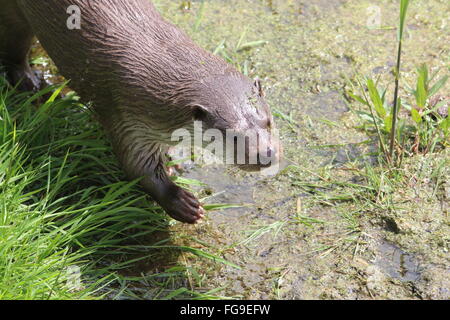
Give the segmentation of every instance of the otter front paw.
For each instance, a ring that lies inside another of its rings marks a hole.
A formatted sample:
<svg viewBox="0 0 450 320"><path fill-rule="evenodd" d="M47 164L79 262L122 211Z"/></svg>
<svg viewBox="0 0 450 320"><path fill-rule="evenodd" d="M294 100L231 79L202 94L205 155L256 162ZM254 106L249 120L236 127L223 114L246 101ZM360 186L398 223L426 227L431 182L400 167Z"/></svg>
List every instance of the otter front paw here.
<svg viewBox="0 0 450 320"><path fill-rule="evenodd" d="M175 187L172 191L170 195L160 204L164 209L173 219L186 223L194 224L199 222L205 216L205 211L195 196L191 193L179 187Z"/></svg>

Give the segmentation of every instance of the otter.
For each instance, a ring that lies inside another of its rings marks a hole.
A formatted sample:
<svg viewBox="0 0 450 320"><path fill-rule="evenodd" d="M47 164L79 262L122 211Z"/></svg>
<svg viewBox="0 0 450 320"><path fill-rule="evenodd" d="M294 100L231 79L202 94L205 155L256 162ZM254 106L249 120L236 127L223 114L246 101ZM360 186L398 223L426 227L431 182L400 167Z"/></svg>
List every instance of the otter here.
<svg viewBox="0 0 450 320"><path fill-rule="evenodd" d="M270 109L265 100L259 82L249 79L223 60L198 46L182 31L164 19L149 0L0 0L0 61L10 82L27 90L37 90L43 83L33 72L27 59L34 35L38 39L63 76L70 81L70 87L76 91L84 101L93 103L93 109L110 140L114 151L126 175L131 179L138 179L145 190L172 218L187 223L196 223L204 217L205 211L197 198L190 192L176 185L169 177L166 166L168 146L173 145L171 134L182 127L192 131L194 121L202 121L204 130L215 128L224 133L231 129L237 136L246 138L248 130L257 134L257 143L245 143L245 160L256 155L257 163L234 163L246 170L258 170L268 164L260 159L278 161L279 149L271 134L274 124ZM70 15L78 11L80 27L69 27L68 22Z"/></svg>

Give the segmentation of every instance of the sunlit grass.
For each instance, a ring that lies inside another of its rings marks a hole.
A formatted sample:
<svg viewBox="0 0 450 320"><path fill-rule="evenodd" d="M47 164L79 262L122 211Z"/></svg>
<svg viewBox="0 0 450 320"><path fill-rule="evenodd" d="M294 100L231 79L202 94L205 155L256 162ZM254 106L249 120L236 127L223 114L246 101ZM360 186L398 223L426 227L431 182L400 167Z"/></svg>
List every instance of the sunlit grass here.
<svg viewBox="0 0 450 320"><path fill-rule="evenodd" d="M146 277L153 277L146 298L214 298L212 292L195 292L195 282L189 289L185 288L186 269L171 261L165 270L132 278L125 277L119 271L125 269L142 260L156 260L164 250L175 254L185 252L226 264L225 260L198 249L170 244L169 226L172 222L149 198L139 187L136 181L126 181L107 142L88 108L78 102L77 96L72 93L61 99L57 97L62 87L50 87L32 96L28 93L20 93L11 88L0 77L0 299L79 299L133 297L133 283L142 283Z"/></svg>

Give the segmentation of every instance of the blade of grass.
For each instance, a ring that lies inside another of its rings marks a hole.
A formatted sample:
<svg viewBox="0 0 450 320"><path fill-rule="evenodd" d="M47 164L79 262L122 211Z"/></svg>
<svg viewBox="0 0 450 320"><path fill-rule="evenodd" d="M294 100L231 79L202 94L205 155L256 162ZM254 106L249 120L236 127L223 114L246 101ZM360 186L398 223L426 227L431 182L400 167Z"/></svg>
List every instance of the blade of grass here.
<svg viewBox="0 0 450 320"><path fill-rule="evenodd" d="M407 10L409 4L409 0L401 0L400 9L400 23L398 31L398 44L397 63L395 71L395 83L394 102L394 106L392 110L392 125L390 135L390 141L389 156L388 161L392 161L393 157L395 141L396 128L398 115L399 99L398 100L400 74L401 60L402 46L404 26Z"/></svg>

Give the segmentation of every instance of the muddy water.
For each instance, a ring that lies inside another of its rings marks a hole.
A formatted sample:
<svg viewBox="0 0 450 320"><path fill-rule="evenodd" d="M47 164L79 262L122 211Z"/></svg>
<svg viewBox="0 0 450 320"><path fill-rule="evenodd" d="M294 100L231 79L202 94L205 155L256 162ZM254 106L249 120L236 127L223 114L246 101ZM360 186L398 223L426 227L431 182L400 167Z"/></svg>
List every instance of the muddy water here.
<svg viewBox="0 0 450 320"><path fill-rule="evenodd" d="M394 244L385 241L381 241L380 245L379 245L374 263L389 276L394 279L397 279L404 282L410 281L415 282L419 280L421 276L419 263L413 255L407 253Z"/></svg>
<svg viewBox="0 0 450 320"><path fill-rule="evenodd" d="M242 66L246 60L252 77L262 78L270 106L291 119L276 118L284 146L286 158L293 163L300 164L303 170L292 171L288 169L273 178L252 174L246 174L233 169L196 166L187 170L185 176L198 179L206 183L213 194L206 202L242 204L242 208L211 212L203 225L192 227L177 224L172 228L181 242L192 244L198 240L241 268L237 269L188 258L184 263L204 271L207 279L204 288L225 287L221 295L256 299L273 298L287 299L330 298L362 299L383 298L449 298L448 227L444 210L437 210L434 230L444 244L436 245L437 238L419 234L401 235L383 226L384 215L365 217L352 204L339 202L329 206L311 199L311 195L295 185L295 181L315 181L312 174L334 169L359 159L370 150L363 143L368 138L354 128L355 120L349 109L343 94L349 79L354 79L356 73L382 77L381 81L388 79L395 60L395 53L397 1L380 1L375 9L371 1L320 0L312 1L229 0L225 1L206 1L202 10L199 2L192 2L189 10L181 8L178 1L155 1L164 16L184 29L202 46L212 51L225 40L226 51L232 53L245 29L245 42L265 40L267 44L236 55L234 61ZM435 70L448 65L449 47L449 4L445 1L414 2L410 10L405 49L408 57L404 62L405 80L411 80L416 66L424 61ZM405 224L423 227L427 226L420 214L413 218L414 208ZM372 28L373 12L379 9L379 28ZM350 173L345 179L354 179ZM434 246L436 252L428 252Z"/></svg>

